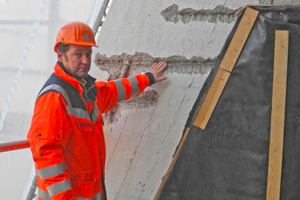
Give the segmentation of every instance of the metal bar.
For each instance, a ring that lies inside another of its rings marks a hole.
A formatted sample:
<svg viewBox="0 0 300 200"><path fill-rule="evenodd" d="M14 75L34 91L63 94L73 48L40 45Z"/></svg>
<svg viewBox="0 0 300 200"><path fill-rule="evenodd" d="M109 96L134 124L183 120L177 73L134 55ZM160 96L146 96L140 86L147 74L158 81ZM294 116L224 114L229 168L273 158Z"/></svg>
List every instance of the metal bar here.
<svg viewBox="0 0 300 200"><path fill-rule="evenodd" d="M34 198L37 185L37 175L36 173L33 179L31 187L27 196L26 200L32 200Z"/></svg>
<svg viewBox="0 0 300 200"><path fill-rule="evenodd" d="M29 148L30 146L29 142L26 140L22 140L24 141L18 141L6 143L0 144L0 153L3 152L14 150L22 149L25 148Z"/></svg>
<svg viewBox="0 0 300 200"><path fill-rule="evenodd" d="M97 0L95 3L93 11L91 14L91 15L87 24L91 27L94 33L95 36L96 34L98 29L102 22L102 17L103 19L104 14L109 2L109 0Z"/></svg>

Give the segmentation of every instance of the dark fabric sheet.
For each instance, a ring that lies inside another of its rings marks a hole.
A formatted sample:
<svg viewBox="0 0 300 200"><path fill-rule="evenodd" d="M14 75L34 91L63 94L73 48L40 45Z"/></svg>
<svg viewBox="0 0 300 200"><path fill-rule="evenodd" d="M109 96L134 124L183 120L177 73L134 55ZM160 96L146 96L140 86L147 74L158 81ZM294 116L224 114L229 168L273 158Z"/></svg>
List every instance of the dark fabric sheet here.
<svg viewBox="0 0 300 200"><path fill-rule="evenodd" d="M251 7L259 11L259 15L250 34L242 52L205 130L199 129L192 124L206 95L242 16L239 17L222 50L215 66L205 83L196 101L188 119L186 127L190 127L190 131L175 164L162 188L158 199L165 200L252 200L261 200L266 199L271 112L272 96L275 30L289 30L289 50L287 80L287 90L282 177L281 188L281 200L300 200L300 82L300 6L275 6L273 7Z"/></svg>

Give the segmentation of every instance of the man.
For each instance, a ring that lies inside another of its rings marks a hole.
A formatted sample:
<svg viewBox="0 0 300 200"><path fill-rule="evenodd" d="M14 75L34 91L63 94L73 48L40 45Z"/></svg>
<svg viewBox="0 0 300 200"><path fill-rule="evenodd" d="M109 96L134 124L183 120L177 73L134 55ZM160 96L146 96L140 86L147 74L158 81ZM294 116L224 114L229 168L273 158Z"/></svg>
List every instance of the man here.
<svg viewBox="0 0 300 200"><path fill-rule="evenodd" d="M105 161L106 152L103 131L103 122L101 114L111 110L118 102L129 99L132 96L141 93L148 86L167 79L161 75L166 66L165 62L154 63L147 73L107 82L97 81L88 74L91 64L92 46L96 47L93 32L86 24L79 22L72 22L62 27L58 32L54 49L57 54L58 60L54 68L54 72L46 82L39 93L36 102L30 129L27 137L29 142L38 175L38 199L49 200L47 199L60 200L90 200L106 200L106 194L104 181Z"/></svg>

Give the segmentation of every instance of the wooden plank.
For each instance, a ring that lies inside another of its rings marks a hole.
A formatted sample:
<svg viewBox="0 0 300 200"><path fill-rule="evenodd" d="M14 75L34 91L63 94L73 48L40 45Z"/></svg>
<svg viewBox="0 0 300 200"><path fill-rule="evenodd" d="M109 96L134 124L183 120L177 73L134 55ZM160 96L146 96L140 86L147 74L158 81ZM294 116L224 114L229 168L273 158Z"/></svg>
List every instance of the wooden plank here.
<svg viewBox="0 0 300 200"><path fill-rule="evenodd" d="M182 146L184 143L186 138L189 131L189 128L187 128L184 134L176 151L175 155L174 155L170 165L165 175L155 196L154 199L155 200L158 198L161 192L162 188L164 185L168 176L169 176L169 174L175 163L177 159L178 155L180 152L182 148Z"/></svg>
<svg viewBox="0 0 300 200"><path fill-rule="evenodd" d="M280 200L280 193L281 181L283 149L284 129L285 114L286 94L287 71L288 59L288 45L289 31L277 30L275 34L275 41L274 64L273 84L272 103L271 123L270 136L269 161L268 173L267 192L266 200Z"/></svg>
<svg viewBox="0 0 300 200"><path fill-rule="evenodd" d="M225 54L221 64L220 63L220 68L221 68L227 71L231 72L235 65L244 46L255 22L258 15L259 11L253 9L249 7L247 7L242 18L240 23L236 30L231 42Z"/></svg>
<svg viewBox="0 0 300 200"><path fill-rule="evenodd" d="M222 92L229 78L230 74L229 72L222 70L224 69L219 69L211 86L209 90L203 103L202 104L197 116L193 124L193 125L198 127L204 130L209 120Z"/></svg>
<svg viewBox="0 0 300 200"><path fill-rule="evenodd" d="M216 105L223 90L231 72L237 60L250 33L254 23L258 15L258 11L248 7L246 9L244 14L236 31L228 48L220 65L220 67L203 103L195 120L194 125L204 130L209 120Z"/></svg>

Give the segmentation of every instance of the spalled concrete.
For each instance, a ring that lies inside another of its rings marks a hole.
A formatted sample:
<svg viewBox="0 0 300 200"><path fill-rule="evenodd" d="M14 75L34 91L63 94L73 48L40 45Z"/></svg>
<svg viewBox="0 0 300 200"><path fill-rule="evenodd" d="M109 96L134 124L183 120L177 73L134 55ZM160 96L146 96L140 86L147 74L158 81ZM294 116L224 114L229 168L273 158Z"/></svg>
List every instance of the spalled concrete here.
<svg viewBox="0 0 300 200"><path fill-rule="evenodd" d="M188 23L192 21L207 21L211 23L223 22L227 23L231 23L235 21L237 17L233 14L239 9L234 10L220 5L211 10L212 9L204 10L205 9L199 10L195 10L191 8L187 8L180 10L178 9L178 5L174 4L169 7L165 9L161 12L161 14L165 19L168 22L172 22L176 23L180 21L181 20L184 24Z"/></svg>
<svg viewBox="0 0 300 200"><path fill-rule="evenodd" d="M260 4L266 5L270 5L274 4L274 0L260 0L259 3Z"/></svg>
<svg viewBox="0 0 300 200"><path fill-rule="evenodd" d="M110 57L106 57L106 55L102 55L98 53L95 57L94 63L100 70L107 71L109 75L108 80L114 80L114 79L127 77L133 75L137 73L141 73L147 71L150 66L155 62L166 61L168 65L165 71L166 74L173 73L202 74L206 74L210 71L214 64L216 59L212 59L210 58L206 59L201 57L192 57L191 59L187 59L182 56L173 56L165 58L155 58L146 53L137 52L133 55L131 55L124 53L120 55L114 55Z"/></svg>

